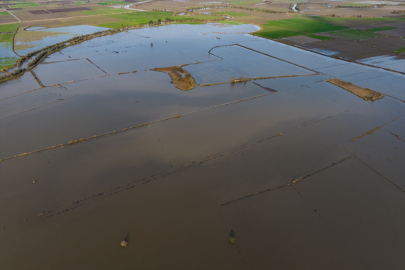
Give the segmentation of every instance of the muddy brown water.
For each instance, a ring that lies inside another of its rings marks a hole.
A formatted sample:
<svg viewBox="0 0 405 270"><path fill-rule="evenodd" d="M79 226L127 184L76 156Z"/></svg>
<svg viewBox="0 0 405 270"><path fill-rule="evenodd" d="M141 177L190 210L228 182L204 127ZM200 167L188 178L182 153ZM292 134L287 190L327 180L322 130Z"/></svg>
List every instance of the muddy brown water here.
<svg viewBox="0 0 405 270"><path fill-rule="evenodd" d="M404 177L405 143L403 90L401 84L402 77L397 74L330 58L245 34L255 30L254 26L171 25L157 28L143 29L95 39L64 49L33 70L45 87L41 88L30 73L0 85L0 155L2 159L29 152L33 153L0 161L0 263L3 269L310 269L403 269L405 210ZM232 61L220 75L207 68L201 76L199 68L189 71L193 78L215 78L216 85L198 86L188 92L177 89L168 74L149 70L186 64L195 67ZM363 100L347 91L326 81L336 77L385 94L385 98L372 102ZM225 82L244 73L251 77L260 77L268 73L285 72L294 77L265 78L234 84ZM226 45L230 48L217 56L208 53L213 47ZM69 141L95 136L100 136L70 145ZM235 245L228 242L231 229L235 236ZM120 244L122 240L129 242L125 249ZM66 143L62 148L44 149Z"/></svg>

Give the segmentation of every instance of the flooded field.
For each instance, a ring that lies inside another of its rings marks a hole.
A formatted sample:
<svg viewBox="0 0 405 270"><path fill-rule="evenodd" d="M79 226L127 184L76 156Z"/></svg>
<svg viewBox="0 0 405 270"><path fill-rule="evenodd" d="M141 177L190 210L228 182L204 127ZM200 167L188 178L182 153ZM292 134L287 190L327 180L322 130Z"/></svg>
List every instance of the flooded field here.
<svg viewBox="0 0 405 270"><path fill-rule="evenodd" d="M405 213L405 105L404 74L336 59L251 35L258 27L250 24L230 25L216 23L196 25L177 24L126 31L93 39L64 49L47 57L44 62L20 77L0 84L0 213L0 261L3 269L375 269L403 269ZM19 44L22 51L49 45L45 38L31 44ZM354 95L359 90L377 93L379 99L373 101Z"/></svg>
<svg viewBox="0 0 405 270"><path fill-rule="evenodd" d="M47 28L39 27L27 28L26 30L20 29L17 35L15 42L15 48L16 52L20 55L24 55L37 50L69 39L79 35L91 34L99 31L106 30L106 28L86 25L81 25L77 26L70 26L45 29Z"/></svg>

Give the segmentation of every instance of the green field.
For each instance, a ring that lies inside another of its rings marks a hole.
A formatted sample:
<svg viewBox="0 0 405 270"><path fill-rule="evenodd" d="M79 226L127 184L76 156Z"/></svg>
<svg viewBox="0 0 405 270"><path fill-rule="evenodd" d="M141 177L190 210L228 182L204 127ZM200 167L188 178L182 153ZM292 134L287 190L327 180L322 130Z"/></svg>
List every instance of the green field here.
<svg viewBox="0 0 405 270"><path fill-rule="evenodd" d="M269 38L280 38L294 36L302 35L304 33L308 34L338 30L347 28L341 26L337 26L318 21L305 18L295 18L291 19L286 19L282 20L270 21L263 25L262 24L263 29L255 34ZM323 37L315 37L322 40Z"/></svg>
<svg viewBox="0 0 405 270"><path fill-rule="evenodd" d="M7 12L0 12L0 16L9 15L11 15Z"/></svg>
<svg viewBox="0 0 405 270"><path fill-rule="evenodd" d="M214 14L225 15L234 16L232 17L246 16L247 14L240 13L236 12L215 12Z"/></svg>
<svg viewBox="0 0 405 270"><path fill-rule="evenodd" d="M14 34L0 34L0 42L13 42L13 38Z"/></svg>
<svg viewBox="0 0 405 270"><path fill-rule="evenodd" d="M270 21L265 25L282 29L307 33L315 33L331 31L343 29L347 28L345 27L332 25L332 24L325 23L317 21L310 20L302 18L295 18L291 19L288 19L272 21Z"/></svg>
<svg viewBox="0 0 405 270"><path fill-rule="evenodd" d="M364 18L365 20L374 21L405 21L405 18L403 17L374 17L372 18Z"/></svg>
<svg viewBox="0 0 405 270"><path fill-rule="evenodd" d="M218 23L221 23L229 25L242 25L246 23L244 23L232 21L218 21Z"/></svg>
<svg viewBox="0 0 405 270"><path fill-rule="evenodd" d="M168 18L179 21L184 20L201 20L220 19L220 16L208 15L181 16L173 16L173 12L155 11L150 12L137 12L109 15L107 16L111 17L124 20L126 20L122 22L101 24L97 26L111 28L119 28L123 26L127 26L142 25L147 24L151 21L156 22L160 19L165 22L167 17Z"/></svg>
<svg viewBox="0 0 405 270"><path fill-rule="evenodd" d="M405 53L405 47L402 48L393 50L392 51L399 53Z"/></svg>
<svg viewBox="0 0 405 270"><path fill-rule="evenodd" d="M331 33L329 33L333 35L357 40L361 40L373 38L377 37L382 36L382 35L370 32L360 31L362 30L351 29L348 29L344 30L336 31Z"/></svg>
<svg viewBox="0 0 405 270"><path fill-rule="evenodd" d="M132 11L125 9L114 8L110 9L100 9L94 10L82 11L82 13L90 15L100 15L104 14L119 13L129 13Z"/></svg>
<svg viewBox="0 0 405 270"><path fill-rule="evenodd" d="M350 3L345 3L337 6L344 6L359 7L371 7L375 6L370 4L366 4Z"/></svg>
<svg viewBox="0 0 405 270"><path fill-rule="evenodd" d="M312 20L320 22L328 23L333 22L345 21L356 20L360 20L360 18L356 17L328 17L312 16L308 16L305 18Z"/></svg>
<svg viewBox="0 0 405 270"><path fill-rule="evenodd" d="M3 57L1 58L0 59L0 70L3 69L8 68L13 66L18 59L19 58L13 57Z"/></svg>
<svg viewBox="0 0 405 270"><path fill-rule="evenodd" d="M288 30L283 30L278 28L272 27L266 25L262 25L263 29L260 31L253 33L256 35L257 35L272 39L288 37L302 35L302 33Z"/></svg>
<svg viewBox="0 0 405 270"><path fill-rule="evenodd" d="M205 23L197 22L178 22L176 23L172 23L175 24L185 24L196 25L200 25Z"/></svg>
<svg viewBox="0 0 405 270"><path fill-rule="evenodd" d="M124 5L131 4L130 2L120 1L103 1L105 2L97 3L95 4L104 5Z"/></svg>
<svg viewBox="0 0 405 270"><path fill-rule="evenodd" d="M231 1L226 1L229 3L235 6L251 5L253 4L262 3L262 0L229 0Z"/></svg>
<svg viewBox="0 0 405 270"><path fill-rule="evenodd" d="M18 28L19 24L17 23L13 24L6 24L0 25L0 32L15 32Z"/></svg>
<svg viewBox="0 0 405 270"><path fill-rule="evenodd" d="M306 36L317 39L322 40L332 40L333 38L322 36L311 34L307 34L304 36Z"/></svg>
<svg viewBox="0 0 405 270"><path fill-rule="evenodd" d="M371 32L375 32L382 31L386 30L397 29L397 27L379 27L381 28L378 28L368 29L364 31Z"/></svg>
<svg viewBox="0 0 405 270"><path fill-rule="evenodd" d="M40 5L34 2L16 2L18 3L14 3L16 4L9 7L16 8L20 8L27 7L38 6Z"/></svg>

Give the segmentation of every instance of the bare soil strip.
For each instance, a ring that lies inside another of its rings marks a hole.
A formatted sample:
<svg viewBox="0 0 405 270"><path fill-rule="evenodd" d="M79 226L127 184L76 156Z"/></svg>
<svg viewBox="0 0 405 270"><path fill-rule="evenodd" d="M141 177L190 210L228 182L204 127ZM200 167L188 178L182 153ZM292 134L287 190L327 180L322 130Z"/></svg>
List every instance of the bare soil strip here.
<svg viewBox="0 0 405 270"><path fill-rule="evenodd" d="M373 101L377 99L381 99L384 95L380 93L373 90L371 90L367 88L363 88L353 84L349 82L345 82L338 79L331 79L327 81L327 82L331 83L344 89L350 92L367 101Z"/></svg>

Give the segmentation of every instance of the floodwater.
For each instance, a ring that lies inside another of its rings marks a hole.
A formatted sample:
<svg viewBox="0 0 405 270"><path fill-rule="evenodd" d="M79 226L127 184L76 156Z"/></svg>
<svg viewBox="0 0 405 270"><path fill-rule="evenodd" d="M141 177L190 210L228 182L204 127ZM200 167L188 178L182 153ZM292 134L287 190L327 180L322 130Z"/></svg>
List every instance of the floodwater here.
<svg viewBox="0 0 405 270"><path fill-rule="evenodd" d="M44 87L40 87L31 72L0 85L0 184L0 263L4 269L367 269L403 269L405 190L404 174L405 147L403 75L397 73L331 58L250 35L257 26L208 24L204 25L172 25L132 30L87 41L67 48L49 57L33 71ZM385 97L374 102L366 101L326 81L335 77L383 93ZM177 90L168 74L150 69L181 65L195 80L196 87L188 91ZM258 79L237 83L228 82L232 76ZM237 241L232 245L229 241L231 229ZM129 242L126 248L119 246L122 240Z"/></svg>
<svg viewBox="0 0 405 270"><path fill-rule="evenodd" d="M400 58L398 58L395 56L375 56L377 57L372 57L359 60L358 61L358 62L375 66L381 67L400 72L405 73L405 60Z"/></svg>
<svg viewBox="0 0 405 270"><path fill-rule="evenodd" d="M32 52L45 47L51 45L70 39L76 36L81 35L91 34L100 31L106 30L107 28L85 25L80 25L76 26L70 26L54 28L50 28L46 29L38 27L25 30L29 33L18 32L15 37L15 48L16 52L20 55L24 55L30 52Z"/></svg>

